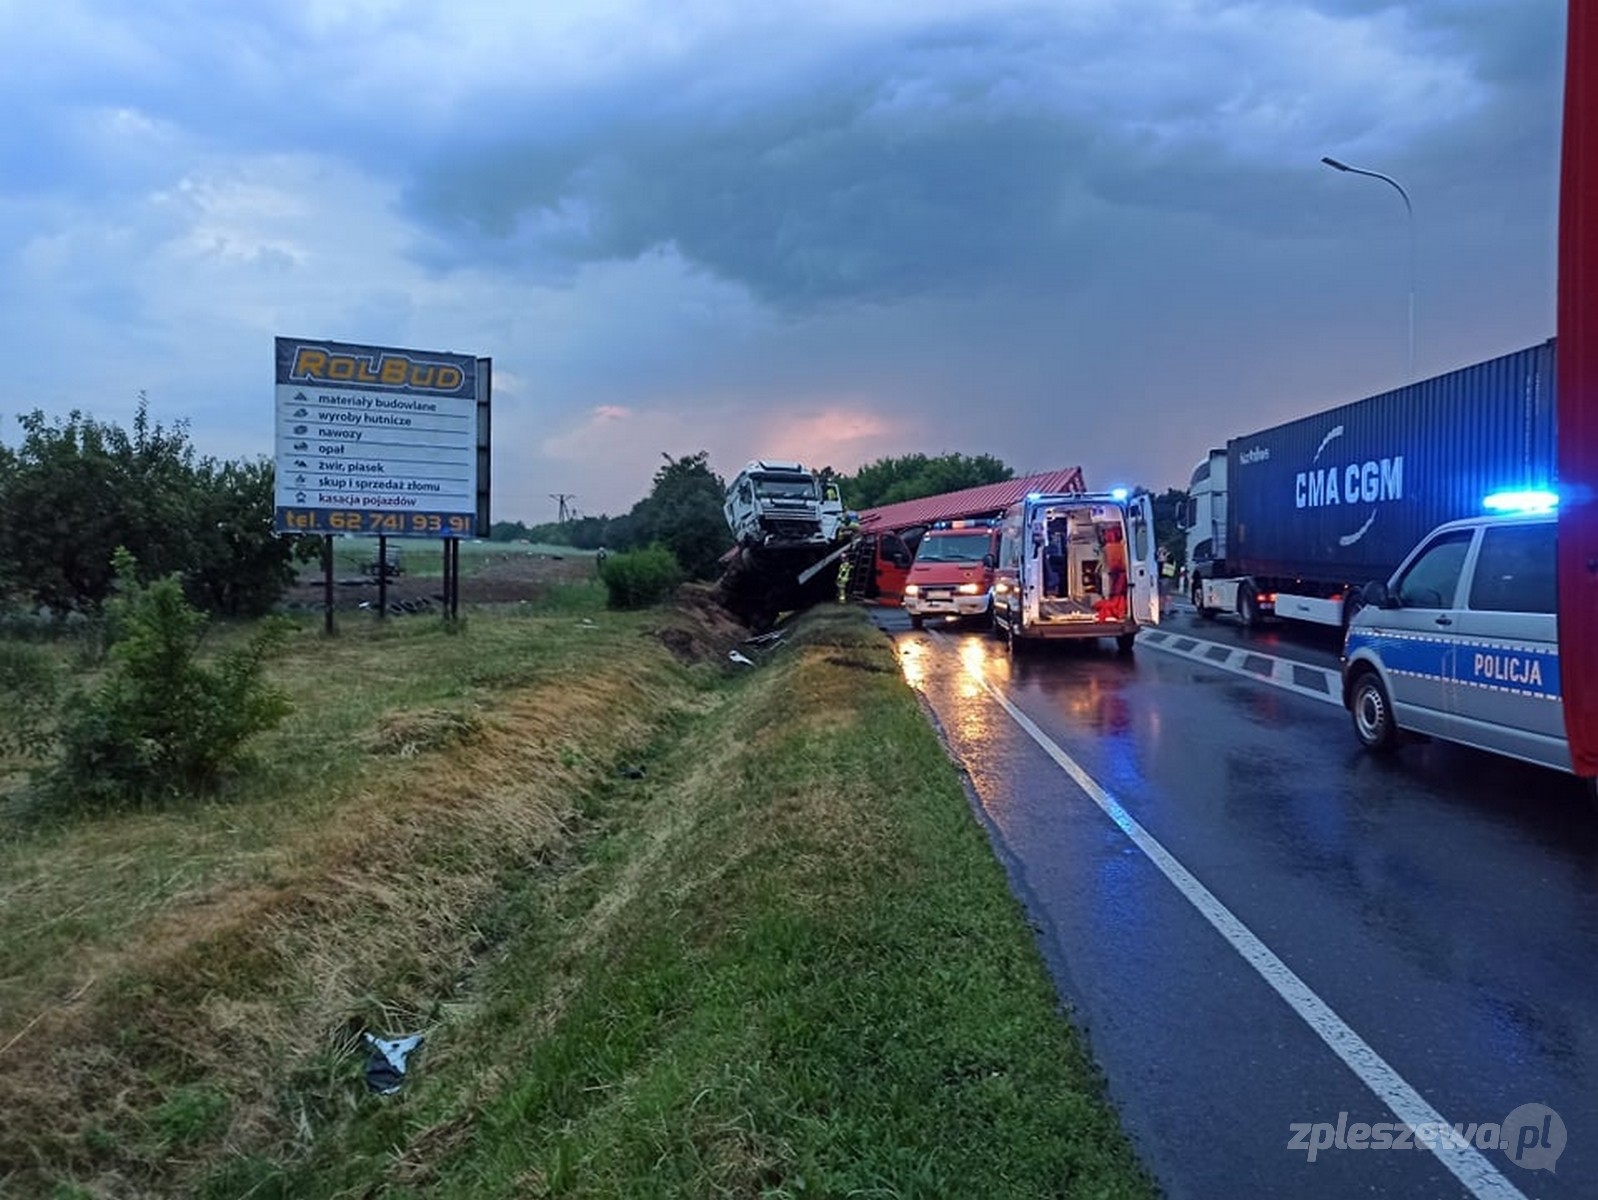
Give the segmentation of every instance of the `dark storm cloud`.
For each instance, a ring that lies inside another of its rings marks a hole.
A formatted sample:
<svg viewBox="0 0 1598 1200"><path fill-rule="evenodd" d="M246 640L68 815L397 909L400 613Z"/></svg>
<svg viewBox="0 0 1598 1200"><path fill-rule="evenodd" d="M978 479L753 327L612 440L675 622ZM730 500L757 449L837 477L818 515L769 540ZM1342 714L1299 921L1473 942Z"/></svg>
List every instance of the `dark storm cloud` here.
<svg viewBox="0 0 1598 1200"><path fill-rule="evenodd" d="M407 210L439 236L429 259L441 266L466 258L559 279L583 262L634 258L667 245L692 263L790 311L838 301L882 302L945 291L1068 285L1120 262L1160 220L1189 215L1265 234L1314 235L1346 206L1324 180L1306 185L1322 152L1375 146L1418 159L1428 138L1454 144L1451 153L1500 153L1527 109L1549 104L1548 61L1558 42L1528 11L1507 14L1475 5L1322 4L1318 14L1286 5L1268 11L1296 22L1281 45L1249 26L1259 6L1156 6L1174 27L1156 31L1132 21L1069 24L1032 11L843 44L834 55L732 97L715 85L725 63L709 56L564 101L561 115L510 97L495 126L515 130L435 159L408 191ZM1301 60L1323 49L1331 63Z"/></svg>
<svg viewBox="0 0 1598 1200"><path fill-rule="evenodd" d="M834 300L886 301L978 281L1058 274L1063 264L1092 257L1097 240L1095 204L1076 187L1070 166L1090 153L1092 131L1003 97L1009 47L974 30L952 28L921 38L888 65L865 53L753 108L718 113L716 104L652 103L649 94L672 96L687 86L683 79L650 80L623 111L571 131L529 133L440 163L410 192L411 212L447 231L453 253L466 237L472 252L485 257L519 256L524 264L555 267L593 260L633 258L666 245L717 276L741 282L770 303L798 307ZM937 59L960 63L952 78L939 79Z"/></svg>

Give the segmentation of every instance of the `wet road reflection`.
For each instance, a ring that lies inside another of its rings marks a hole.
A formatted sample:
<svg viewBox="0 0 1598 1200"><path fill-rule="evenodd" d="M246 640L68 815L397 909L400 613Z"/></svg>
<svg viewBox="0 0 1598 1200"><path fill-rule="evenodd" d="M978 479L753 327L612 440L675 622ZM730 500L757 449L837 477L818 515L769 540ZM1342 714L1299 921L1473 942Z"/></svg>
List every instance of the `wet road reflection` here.
<svg viewBox="0 0 1598 1200"><path fill-rule="evenodd" d="M1496 1150L1483 1154L1525 1196L1598 1195L1598 1095L1590 1084L1598 1050L1590 1000L1598 976L1598 824L1572 780L1442 743L1410 747L1387 762L1363 753L1338 708L1165 654L1116 655L1113 647L1046 646L1012 659L1000 641L969 632L896 632L906 678L925 694L973 782L997 849L1039 927L1045 957L1091 1039L1129 1128L1170 1195L1470 1195L1432 1154L1328 1154L1312 1164L1285 1149L1290 1121L1393 1119L1380 1100L1347 1069L996 702L984 682L1015 705L1136 819L1448 1121L1497 1121L1518 1104L1535 1100L1553 1106L1572 1133L1555 1175L1521 1169ZM1228 1113L1224 1137L1195 1113Z"/></svg>

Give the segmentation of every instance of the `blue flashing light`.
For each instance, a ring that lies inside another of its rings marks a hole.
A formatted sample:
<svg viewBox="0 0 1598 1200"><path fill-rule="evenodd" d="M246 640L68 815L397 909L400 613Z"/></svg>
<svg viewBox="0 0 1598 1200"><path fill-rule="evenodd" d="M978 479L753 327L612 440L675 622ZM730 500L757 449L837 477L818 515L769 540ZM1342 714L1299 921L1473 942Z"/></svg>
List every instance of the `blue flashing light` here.
<svg viewBox="0 0 1598 1200"><path fill-rule="evenodd" d="M1123 488L1114 488L1110 493L1113 499L1119 501L1123 501L1127 499L1128 495L1127 489Z"/></svg>
<svg viewBox="0 0 1598 1200"><path fill-rule="evenodd" d="M1036 501L1041 499L1041 493L1029 493L1026 497L1028 501Z"/></svg>
<svg viewBox="0 0 1598 1200"><path fill-rule="evenodd" d="M1553 512L1557 507L1559 498L1555 492L1544 490L1494 492L1483 499L1483 507L1489 511L1499 513L1530 514Z"/></svg>

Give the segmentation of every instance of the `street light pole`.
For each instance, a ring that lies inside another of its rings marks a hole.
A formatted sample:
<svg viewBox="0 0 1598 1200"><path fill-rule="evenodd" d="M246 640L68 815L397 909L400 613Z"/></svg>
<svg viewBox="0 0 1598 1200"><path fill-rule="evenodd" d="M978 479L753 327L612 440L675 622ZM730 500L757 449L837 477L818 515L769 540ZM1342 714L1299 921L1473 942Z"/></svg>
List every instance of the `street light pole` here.
<svg viewBox="0 0 1598 1200"><path fill-rule="evenodd" d="M1413 381L1415 377L1415 290L1416 268L1416 240L1413 207L1407 191L1393 178L1383 173L1354 167L1330 157L1322 157L1322 163L1336 170L1381 180L1396 189L1404 203L1408 219L1409 278L1408 311L1409 380Z"/></svg>

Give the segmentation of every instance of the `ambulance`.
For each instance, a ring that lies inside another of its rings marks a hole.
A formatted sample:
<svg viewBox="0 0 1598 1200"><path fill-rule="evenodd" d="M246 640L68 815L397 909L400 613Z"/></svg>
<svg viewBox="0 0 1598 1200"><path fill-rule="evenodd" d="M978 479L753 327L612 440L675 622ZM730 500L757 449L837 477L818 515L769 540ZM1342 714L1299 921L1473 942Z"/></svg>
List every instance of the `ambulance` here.
<svg viewBox="0 0 1598 1200"><path fill-rule="evenodd" d="M1114 639L1121 653L1131 652L1139 628L1158 624L1160 617L1157 551L1151 502L1147 494L1132 496L1119 489L1106 493L1033 494L1011 506L1001 518L997 565L993 587L993 620L996 633L1007 638L1013 651L1032 639Z"/></svg>

